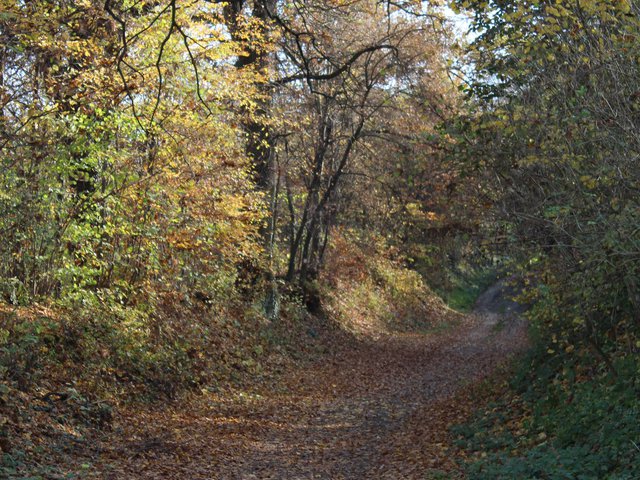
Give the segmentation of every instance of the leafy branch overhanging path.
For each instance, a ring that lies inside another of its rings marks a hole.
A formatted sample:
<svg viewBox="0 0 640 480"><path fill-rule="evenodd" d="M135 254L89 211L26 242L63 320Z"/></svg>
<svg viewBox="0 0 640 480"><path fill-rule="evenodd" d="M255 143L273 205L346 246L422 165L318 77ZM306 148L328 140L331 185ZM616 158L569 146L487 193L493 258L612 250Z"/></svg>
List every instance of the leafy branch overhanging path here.
<svg viewBox="0 0 640 480"><path fill-rule="evenodd" d="M150 412L120 419L121 440L105 445L101 455L104 465L97 474L102 478L157 479L284 479L291 480L322 479L429 479L428 471L445 470L455 479L456 461L448 450L448 426L474 407L474 399L469 391L506 359L526 347L525 323L513 316L503 314L504 302L495 286L479 299L479 308L454 327L439 332L413 333L385 333L354 345L343 345L328 361L288 374L286 383L261 394L213 394L185 407Z"/></svg>

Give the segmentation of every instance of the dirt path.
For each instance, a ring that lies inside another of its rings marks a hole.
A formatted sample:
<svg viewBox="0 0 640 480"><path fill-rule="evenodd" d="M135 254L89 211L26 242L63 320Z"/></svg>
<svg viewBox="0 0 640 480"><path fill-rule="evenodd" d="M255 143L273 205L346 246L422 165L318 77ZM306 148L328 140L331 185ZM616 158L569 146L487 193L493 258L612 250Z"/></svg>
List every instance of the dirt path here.
<svg viewBox="0 0 640 480"><path fill-rule="evenodd" d="M478 312L467 317L460 325L445 331L428 333L392 333L364 341L348 349L341 349L329 360L293 373L279 391L258 395L234 394L214 395L185 410L149 414L142 434L137 428L127 432L127 418L120 427L128 441L110 446L103 453L106 463L101 478L154 479L297 479L428 479L430 469L452 468L445 449L447 423L456 416L455 399L465 388L487 376L505 358L523 348L526 342L523 323L512 316L499 313L504 307L501 296L490 291L480 299Z"/></svg>

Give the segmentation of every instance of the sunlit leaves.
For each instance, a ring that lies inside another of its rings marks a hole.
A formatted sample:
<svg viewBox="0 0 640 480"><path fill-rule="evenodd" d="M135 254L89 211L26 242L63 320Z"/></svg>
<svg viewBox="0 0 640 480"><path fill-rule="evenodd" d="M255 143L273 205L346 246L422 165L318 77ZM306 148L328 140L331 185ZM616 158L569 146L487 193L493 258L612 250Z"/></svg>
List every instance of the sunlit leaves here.
<svg viewBox="0 0 640 480"><path fill-rule="evenodd" d="M184 288L177 282L191 282L226 264L231 270L235 262L260 254L256 236L263 215L260 197L254 192L238 129L238 110L251 111L262 72L236 70L232 64L251 42L269 47L267 40L256 33L255 22L248 17L244 44L230 40L220 6L202 3L166 2L107 3L105 8L92 2L61 3L45 1L26 4L4 1L1 34L3 44L0 137L4 165L1 227L10 233L1 249L3 276L24 285L30 296L107 288L116 282L157 282L154 288ZM200 272L190 277L190 269Z"/></svg>

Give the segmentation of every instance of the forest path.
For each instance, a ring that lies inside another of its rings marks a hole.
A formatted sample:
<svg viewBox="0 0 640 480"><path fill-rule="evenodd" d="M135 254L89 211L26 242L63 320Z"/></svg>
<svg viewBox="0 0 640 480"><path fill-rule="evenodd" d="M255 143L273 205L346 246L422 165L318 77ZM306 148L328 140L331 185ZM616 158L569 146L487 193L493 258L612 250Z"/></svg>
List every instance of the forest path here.
<svg viewBox="0 0 640 480"><path fill-rule="evenodd" d="M430 471L455 469L455 462L446 456L447 425L457 418L456 403L468 388L489 375L502 361L526 347L525 323L507 312L512 307L501 295L502 287L493 287L479 299L477 310L458 325L439 331L419 333L387 333L338 350L331 358L286 375L286 385L261 395L238 392L208 396L186 409L149 413L140 432L140 418L120 421L127 442L112 445L102 452L111 468L101 469L101 478L154 479L217 479L232 480L269 479L290 480L429 479ZM465 398L466 403L473 404L474 398Z"/></svg>

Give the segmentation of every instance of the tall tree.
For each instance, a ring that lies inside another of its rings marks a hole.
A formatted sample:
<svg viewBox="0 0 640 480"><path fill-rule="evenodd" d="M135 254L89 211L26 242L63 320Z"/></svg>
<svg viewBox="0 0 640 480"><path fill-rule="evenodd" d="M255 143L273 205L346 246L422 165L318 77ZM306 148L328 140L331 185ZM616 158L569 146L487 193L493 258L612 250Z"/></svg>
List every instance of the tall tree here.
<svg viewBox="0 0 640 480"><path fill-rule="evenodd" d="M280 184L284 186L289 222L286 231L289 248L286 278L290 281L296 279L303 284L314 277L320 267L331 227L340 221L352 183L345 183L345 177L358 161L367 168L365 159L376 160L368 153L374 137L379 145L397 142L394 132L383 133L388 123L385 119L404 108L412 95L431 105L437 96L429 97L415 85L416 78L425 72L431 73L428 81L433 81L435 92L443 83L443 53L446 49L446 33L435 12L415 17L395 10L395 17L375 3L362 1L343 5L331 10L309 4L283 28L286 32L278 59L280 73L276 84L283 87L276 99L277 114L286 120L274 137Z"/></svg>

